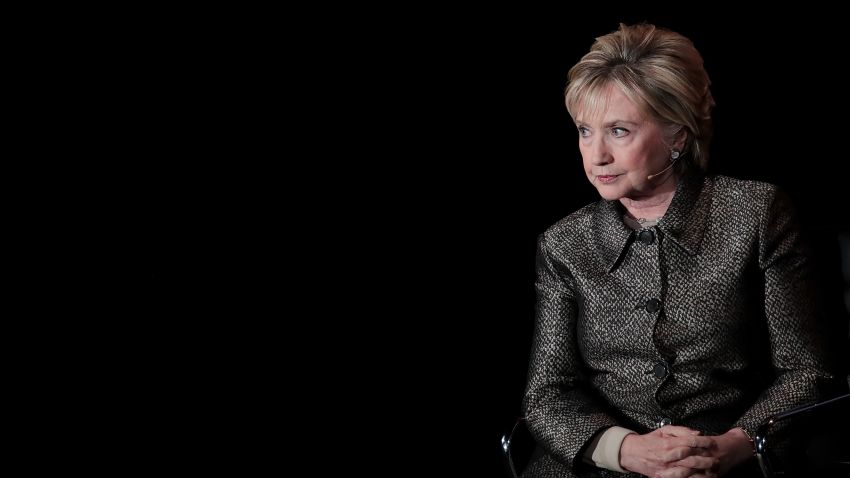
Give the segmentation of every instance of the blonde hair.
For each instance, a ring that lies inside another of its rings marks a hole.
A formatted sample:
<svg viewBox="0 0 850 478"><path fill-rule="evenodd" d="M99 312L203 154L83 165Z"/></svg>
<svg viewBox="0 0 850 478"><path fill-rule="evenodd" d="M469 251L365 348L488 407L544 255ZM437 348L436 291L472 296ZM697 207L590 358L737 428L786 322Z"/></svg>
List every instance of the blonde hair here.
<svg viewBox="0 0 850 478"><path fill-rule="evenodd" d="M710 89L710 80L703 66L703 59L689 39L677 33L648 24L626 25L621 23L618 31L597 38L590 50L569 72L569 80L565 92L567 110L574 119L577 111L594 113L604 106L608 85L615 85L646 114L660 124L670 136L667 140L672 141L672 136L683 128L686 133L682 156L685 161L678 161L676 167L680 174L695 170L706 171L712 133L711 112L715 104Z"/></svg>

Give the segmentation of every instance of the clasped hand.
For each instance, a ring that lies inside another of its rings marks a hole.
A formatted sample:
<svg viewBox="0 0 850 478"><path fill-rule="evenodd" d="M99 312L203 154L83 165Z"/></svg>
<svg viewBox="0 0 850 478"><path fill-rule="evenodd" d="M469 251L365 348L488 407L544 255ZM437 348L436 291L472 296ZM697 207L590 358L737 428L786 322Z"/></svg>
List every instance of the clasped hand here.
<svg viewBox="0 0 850 478"><path fill-rule="evenodd" d="M620 450L620 467L652 478L707 477L711 478L721 476L752 455L748 438L739 427L717 436L703 436L699 431L680 426L665 426L644 435L630 434L623 440Z"/></svg>

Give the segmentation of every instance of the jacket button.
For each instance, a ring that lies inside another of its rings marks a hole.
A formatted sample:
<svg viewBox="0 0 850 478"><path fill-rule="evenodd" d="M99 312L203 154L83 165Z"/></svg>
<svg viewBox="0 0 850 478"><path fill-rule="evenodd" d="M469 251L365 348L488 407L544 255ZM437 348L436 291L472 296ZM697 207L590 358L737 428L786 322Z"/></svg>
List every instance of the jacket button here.
<svg viewBox="0 0 850 478"><path fill-rule="evenodd" d="M653 374L656 378L661 379L665 378L668 374L668 368L666 362L660 361L653 366Z"/></svg>
<svg viewBox="0 0 850 478"><path fill-rule="evenodd" d="M672 420L668 417L661 417L656 424L658 428L672 424Z"/></svg>
<svg viewBox="0 0 850 478"><path fill-rule="evenodd" d="M639 232L637 238L640 242L646 245L649 245L653 243L655 238L655 234L652 230L648 229L644 229Z"/></svg>
<svg viewBox="0 0 850 478"><path fill-rule="evenodd" d="M658 312L661 308L661 301L655 298L647 300L645 304L645 310L650 313Z"/></svg>

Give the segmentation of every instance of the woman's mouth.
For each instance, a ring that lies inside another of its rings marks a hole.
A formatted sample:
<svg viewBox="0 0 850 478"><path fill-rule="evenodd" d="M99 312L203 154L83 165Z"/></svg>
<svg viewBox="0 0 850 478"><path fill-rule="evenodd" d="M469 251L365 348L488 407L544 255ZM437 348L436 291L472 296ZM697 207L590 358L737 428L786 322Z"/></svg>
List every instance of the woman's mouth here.
<svg viewBox="0 0 850 478"><path fill-rule="evenodd" d="M597 181L604 184L610 183L616 180L619 176L620 175L597 175Z"/></svg>

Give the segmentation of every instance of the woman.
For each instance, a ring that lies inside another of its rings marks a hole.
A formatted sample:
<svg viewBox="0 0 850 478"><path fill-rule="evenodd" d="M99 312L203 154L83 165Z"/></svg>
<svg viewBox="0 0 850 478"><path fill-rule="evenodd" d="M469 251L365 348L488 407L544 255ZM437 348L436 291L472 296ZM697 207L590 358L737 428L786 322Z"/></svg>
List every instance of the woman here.
<svg viewBox="0 0 850 478"><path fill-rule="evenodd" d="M701 56L687 37L643 23L600 37L570 73L565 103L577 127L585 174L602 198L549 227L538 243L536 326L524 405L529 428L546 453L525 472L530 476L580 476L588 472L615 477L626 471L648 476L719 476L731 471L744 477L755 470L751 438L761 421L774 413L818 398L818 381L829 378L814 336L810 280L806 258L786 197L771 184L705 175L714 103Z"/></svg>

